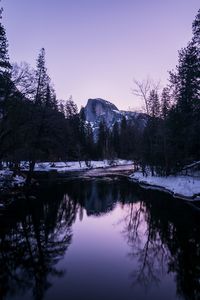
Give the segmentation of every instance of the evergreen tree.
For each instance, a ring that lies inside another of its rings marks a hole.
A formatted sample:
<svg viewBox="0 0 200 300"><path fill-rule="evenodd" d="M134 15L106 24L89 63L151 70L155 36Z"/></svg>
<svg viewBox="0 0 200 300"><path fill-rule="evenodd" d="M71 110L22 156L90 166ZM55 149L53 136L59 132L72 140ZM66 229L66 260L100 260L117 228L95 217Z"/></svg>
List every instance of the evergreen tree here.
<svg viewBox="0 0 200 300"><path fill-rule="evenodd" d="M150 116L154 118L158 118L160 115L160 108L159 97L157 91L153 89L152 91L151 89L148 100L149 108L149 112Z"/></svg>
<svg viewBox="0 0 200 300"><path fill-rule="evenodd" d="M46 98L45 102L46 100L45 105L46 107L52 109L52 110L56 110L58 109L56 95L54 89L52 87L51 88L49 84L47 84L46 93Z"/></svg>
<svg viewBox="0 0 200 300"><path fill-rule="evenodd" d="M196 70L196 81L198 89L197 92L194 103L193 112L193 152L195 152L195 156L194 154L196 160L200 158L200 141L199 137L200 131L200 8L195 19L193 23L192 30L193 28L193 40L192 40L196 48L197 61Z"/></svg>
<svg viewBox="0 0 200 300"><path fill-rule="evenodd" d="M40 51L39 56L38 54L36 73L36 83L35 104L38 105L44 105L45 107L46 101L46 97L48 88L50 83L50 79L48 75L47 76L47 71L45 59L45 50L43 47Z"/></svg>
<svg viewBox="0 0 200 300"><path fill-rule="evenodd" d="M171 99L169 89L168 87L165 87L162 92L161 99L161 116L163 119L167 119L166 118L170 109L170 105Z"/></svg>
<svg viewBox="0 0 200 300"><path fill-rule="evenodd" d="M98 137L97 144L97 151L99 158L103 159L107 157L108 157L109 150L108 147L109 135L109 131L106 125L105 121L101 121L99 125Z"/></svg>
<svg viewBox="0 0 200 300"><path fill-rule="evenodd" d="M157 91L158 90L152 89L150 92L148 100L149 109L150 117L148 120L146 127L144 131L143 138L142 149L144 165L150 165L152 176L155 172L160 173L159 166L163 165L163 155L162 134L163 134L162 127L162 122L160 118L161 112L161 110L159 98Z"/></svg>
<svg viewBox="0 0 200 300"><path fill-rule="evenodd" d="M9 61L8 48L8 44L6 34L6 32L2 23L2 16L3 8L0 8L0 102L1 100L0 107L0 117L4 117L5 115L5 107L6 103L4 102L9 99L11 94L13 94L14 88L13 84L11 80L11 66Z"/></svg>
<svg viewBox="0 0 200 300"><path fill-rule="evenodd" d="M112 140L112 142L111 142L114 153L115 153L116 157L119 157L119 154L120 150L119 152L120 148L119 150L120 141L120 137L119 126L118 122L115 122L113 127L111 136Z"/></svg>
<svg viewBox="0 0 200 300"><path fill-rule="evenodd" d="M94 147L93 131L90 123L86 123L85 126L85 134L84 132L85 138L85 153L86 159L90 159L95 158Z"/></svg>
<svg viewBox="0 0 200 300"><path fill-rule="evenodd" d="M34 102L32 106L32 113L28 124L27 125L30 134L27 145L28 145L27 151L28 155L28 159L30 163L30 170L28 178L28 183L31 177L34 167L37 160L42 160L46 158L53 159L59 154L63 153L61 149L61 145L63 142L62 131L62 127L64 127L64 116L58 112L57 108L57 104L55 92L50 85L50 79L47 73L45 58L45 51L43 47L39 54L37 61L37 66L35 74L35 92L34 90L35 97Z"/></svg>
<svg viewBox="0 0 200 300"><path fill-rule="evenodd" d="M196 135L199 130L199 98L200 88L199 84L200 80L199 63L198 51L193 41L188 44L186 48L182 49L179 53L179 63L176 69L176 73L174 74L171 73L170 82L175 86L174 90L176 91L175 98L176 96L176 104L173 110L172 114L170 114L171 118L168 123L168 125L171 121L170 127L172 131L171 134L172 138L174 141L174 145L177 145L175 150L177 155L177 160L176 164L181 166L197 158L199 152L200 154L199 145L196 141L197 136Z"/></svg>
<svg viewBox="0 0 200 300"><path fill-rule="evenodd" d="M0 8L0 74L1 76L4 72L8 72L11 68L10 62L9 61L8 48L8 44L6 36L6 33L3 25L1 19L2 21L2 14L3 10L4 9Z"/></svg>
<svg viewBox="0 0 200 300"><path fill-rule="evenodd" d="M68 100L66 102L64 106L65 116L68 119L73 118L75 118L73 117L78 115L78 108L74 101L73 100L72 96L70 96Z"/></svg>
<svg viewBox="0 0 200 300"><path fill-rule="evenodd" d="M120 155L121 158L125 158L127 154L127 144L129 137L127 135L128 131L127 133L127 121L125 116L123 116L120 126Z"/></svg>
<svg viewBox="0 0 200 300"><path fill-rule="evenodd" d="M192 25L193 35L193 40L196 45L196 46L200 47L200 8L199 10L194 21Z"/></svg>

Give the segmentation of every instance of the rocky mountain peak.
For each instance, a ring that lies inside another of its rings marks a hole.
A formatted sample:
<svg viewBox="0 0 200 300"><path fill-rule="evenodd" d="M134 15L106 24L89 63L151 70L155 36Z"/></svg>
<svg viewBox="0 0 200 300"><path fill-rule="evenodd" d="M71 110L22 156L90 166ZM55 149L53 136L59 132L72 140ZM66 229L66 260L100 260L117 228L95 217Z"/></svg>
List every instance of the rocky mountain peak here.
<svg viewBox="0 0 200 300"><path fill-rule="evenodd" d="M101 121L105 122L108 128L112 128L115 122L116 122L120 123L122 120L124 116L128 122L133 122L138 128L143 129L145 126L148 118L146 114L129 111L124 111L120 110L112 103L106 100L100 98L96 98L94 99L88 99L87 105L83 108L86 120L86 121L90 123L93 129L95 134L98 132L99 125Z"/></svg>
<svg viewBox="0 0 200 300"><path fill-rule="evenodd" d="M97 99L88 99L87 105L86 105L84 109L86 120L89 122L96 122L98 118L99 119L103 119L102 118L106 120L106 122L110 122L113 117L113 111L119 111L117 107L115 105L108 101L100 98L95 98Z"/></svg>

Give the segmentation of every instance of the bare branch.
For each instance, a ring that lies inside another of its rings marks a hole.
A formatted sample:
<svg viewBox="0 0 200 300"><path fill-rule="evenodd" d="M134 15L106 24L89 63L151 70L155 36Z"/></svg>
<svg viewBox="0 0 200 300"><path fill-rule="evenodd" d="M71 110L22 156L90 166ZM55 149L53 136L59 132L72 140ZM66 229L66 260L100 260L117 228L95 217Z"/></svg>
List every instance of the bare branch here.
<svg viewBox="0 0 200 300"><path fill-rule="evenodd" d="M133 79L133 81L135 86L132 90L132 94L136 96L141 98L143 101L145 108L146 113L148 114L150 113L149 102L148 100L151 89L152 90L158 91L160 88L160 80L157 82L153 82L148 76L147 79L140 81Z"/></svg>
<svg viewBox="0 0 200 300"><path fill-rule="evenodd" d="M148 78L145 80L141 81L141 82L135 79L133 80L134 82L135 88L132 89L132 91L133 95L134 95L141 98L143 101L145 105L145 109L147 114L149 114L148 100L148 96L151 88L151 82L149 78Z"/></svg>
<svg viewBox="0 0 200 300"><path fill-rule="evenodd" d="M19 65L17 64L13 64L12 71L12 79L15 85L20 92L20 93L24 95L24 97L31 99L34 97L35 89L35 82L34 78L35 72L27 63L23 62Z"/></svg>

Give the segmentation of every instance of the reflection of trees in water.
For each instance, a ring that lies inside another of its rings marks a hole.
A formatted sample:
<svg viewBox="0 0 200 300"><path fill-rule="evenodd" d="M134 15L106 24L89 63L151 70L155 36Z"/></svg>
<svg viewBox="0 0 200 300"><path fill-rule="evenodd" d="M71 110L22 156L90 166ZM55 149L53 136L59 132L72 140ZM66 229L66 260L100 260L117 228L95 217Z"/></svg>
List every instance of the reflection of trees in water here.
<svg viewBox="0 0 200 300"><path fill-rule="evenodd" d="M177 293L187 299L200 299L200 230L199 213L196 213L187 206L180 202L174 201L164 197L156 199L159 194L147 192L148 199L144 202L138 199L144 199L145 194L140 195L132 184L121 182L108 183L102 182L88 182L74 181L67 186L67 192L63 198L64 191L60 196L56 195L56 199L43 199L33 204L29 201L24 209L24 213L18 213L18 218L8 231L0 230L0 300L9 293L18 294L31 290L34 298L39 300L43 298L46 289L50 287L54 277L63 276L64 270L59 268L57 262L62 258L71 242L72 236L72 225L78 213L82 220L84 208L88 214L100 215L105 214L115 207L116 202L120 202L123 207L127 209L124 221L125 226L123 233L130 248L129 256L133 262L133 271L131 275L132 282L141 284L146 288L153 284L158 284L162 276L170 272L175 276L177 285Z"/></svg>
<svg viewBox="0 0 200 300"><path fill-rule="evenodd" d="M131 250L129 254L130 258L137 261L132 274L132 279L134 284L138 283L146 287L150 287L152 283L159 283L161 276L171 272L175 275L177 287L177 294L187 299L200 299L200 233L199 214L182 203L174 200L173 202L168 199L149 199L136 204L130 204L125 219L125 227L123 233L129 245Z"/></svg>
<svg viewBox="0 0 200 300"><path fill-rule="evenodd" d="M161 277L167 270L167 264L170 257L170 253L167 246L163 244L160 234L154 225L154 221L149 208L148 211L144 202L139 202L134 189L131 185L127 185L127 183L120 182L107 183L99 181L95 182L87 182L79 181L72 183L71 188L68 192L70 196L78 203L79 203L81 208L79 211L83 217L83 208L85 209L88 215L102 215L112 210L117 202L124 204L128 204L128 211L125 220L125 227L124 234L131 249L129 256L134 260L138 261L137 269L132 274L132 278L133 282L142 284L146 287L153 283L158 283Z"/></svg>
<svg viewBox="0 0 200 300"><path fill-rule="evenodd" d="M106 182L79 182L73 183L68 191L69 195L80 205L79 213L83 216L83 209L86 209L88 215L101 215L106 213L114 208L116 202L120 202L124 208L128 209L125 219L125 226L123 234L130 248L129 256L133 261L134 265L134 269L131 275L132 283L142 284L146 289L153 284L159 284L162 278L169 273L175 276L177 288L177 294L187 299L200 299L200 232L199 213L197 214L182 202L169 199L167 196L150 192L139 194L133 185L122 182L104 183ZM146 201L140 201L146 196L148 197Z"/></svg>
<svg viewBox="0 0 200 300"><path fill-rule="evenodd" d="M42 299L45 291L51 286L51 277L59 277L63 275L64 271L57 268L56 264L63 256L71 242L72 235L71 226L75 218L76 210L76 206L72 200L65 196L61 201L56 200L37 205L29 205L29 213L20 218L10 230L5 233L1 233L0 240L0 285L1 283L0 297L3 298L9 290L9 294L22 293L29 289L32 290L34 299Z"/></svg>
<svg viewBox="0 0 200 300"><path fill-rule="evenodd" d="M128 212L124 220L125 222L125 227L123 233L129 245L131 250L128 256L136 262L136 266L134 266L134 270L131 275L133 284L139 284L146 288L150 287L151 283L158 284L162 275L163 275L166 270L166 265L169 258L169 253L168 249L164 246L162 242L158 232L155 231L152 225L151 219L151 215L148 215L144 202L142 202L135 204L133 203L128 206Z"/></svg>

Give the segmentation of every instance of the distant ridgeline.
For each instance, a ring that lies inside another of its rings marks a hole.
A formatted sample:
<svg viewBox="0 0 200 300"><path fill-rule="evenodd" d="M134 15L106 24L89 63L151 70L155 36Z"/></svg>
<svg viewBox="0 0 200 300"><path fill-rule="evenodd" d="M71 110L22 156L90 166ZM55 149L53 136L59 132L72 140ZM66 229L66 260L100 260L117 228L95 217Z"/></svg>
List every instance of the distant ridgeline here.
<svg viewBox="0 0 200 300"><path fill-rule="evenodd" d="M99 126L101 122L104 122L109 129L112 129L115 123L121 123L123 119L124 118L125 118L127 122L131 122L134 125L139 129L143 130L144 129L146 125L148 120L148 116L146 114L142 113L135 112L129 111L123 111L118 109L114 104L110 102L100 98L95 98L97 99L88 99L87 105L83 108L82 109L84 112L85 117L86 121L90 123L92 127L94 134L95 138L96 137L98 132Z"/></svg>

